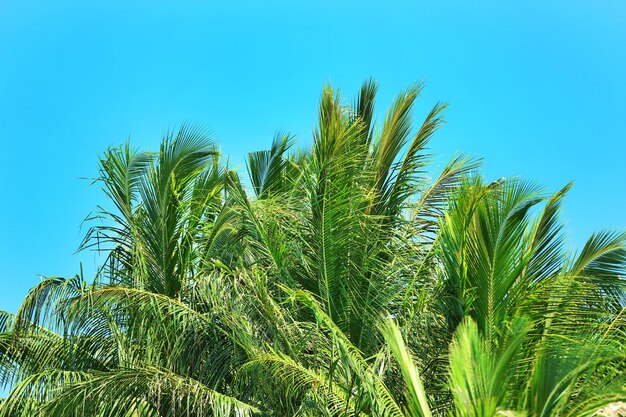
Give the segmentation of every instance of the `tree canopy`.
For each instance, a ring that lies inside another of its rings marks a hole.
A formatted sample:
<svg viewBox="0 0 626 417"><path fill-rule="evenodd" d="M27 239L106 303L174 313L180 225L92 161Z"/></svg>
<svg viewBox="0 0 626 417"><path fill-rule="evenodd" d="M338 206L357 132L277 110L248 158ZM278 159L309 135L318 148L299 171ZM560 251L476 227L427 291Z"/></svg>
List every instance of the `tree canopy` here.
<svg viewBox="0 0 626 417"><path fill-rule="evenodd" d="M98 179L108 200L91 214L81 249L100 251L104 260L95 277L48 277L30 291L16 315L0 314L0 377L9 394L0 406L0 416L186 417L199 416L353 416L392 417L590 416L606 405L626 399L626 232L595 232L579 252L568 248L560 209L571 183L555 193L516 177L487 182L480 173L480 161L464 155L456 156L432 179L428 143L442 122L443 104L438 104L416 125L413 109L422 87L415 84L399 94L377 126L375 119L376 82L368 79L351 105L332 86L324 86L310 148L298 149L290 133L278 133L268 149L248 154L246 179L226 165L207 132L187 125L166 134L157 153L135 150L129 143L108 149L100 158Z"/></svg>

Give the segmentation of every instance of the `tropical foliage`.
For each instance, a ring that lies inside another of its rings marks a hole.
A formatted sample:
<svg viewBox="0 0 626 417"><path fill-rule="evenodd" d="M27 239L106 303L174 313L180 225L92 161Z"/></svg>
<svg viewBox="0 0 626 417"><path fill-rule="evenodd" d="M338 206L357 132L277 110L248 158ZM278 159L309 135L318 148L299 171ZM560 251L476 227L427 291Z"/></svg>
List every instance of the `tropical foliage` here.
<svg viewBox="0 0 626 417"><path fill-rule="evenodd" d="M324 87L311 148L296 150L291 134L277 134L270 149L248 154L246 180L227 167L206 132L187 126L166 135L158 152L139 152L127 144L107 150L100 159L98 179L109 201L88 217L89 229L80 249L101 251L104 261L95 279L49 277L31 290L16 315L1 313L0 376L9 393L0 407L0 416L337 416L533 416L588 416L610 403L626 400L626 320L625 315L626 233L598 232L577 253L568 249L559 213L569 185L554 194L521 179L483 180L477 160L458 155L432 180L427 145L442 121L443 105L437 104L415 128L413 108L422 86L412 86L397 97L378 126L374 121L376 82L366 81L350 106L332 87Z"/></svg>

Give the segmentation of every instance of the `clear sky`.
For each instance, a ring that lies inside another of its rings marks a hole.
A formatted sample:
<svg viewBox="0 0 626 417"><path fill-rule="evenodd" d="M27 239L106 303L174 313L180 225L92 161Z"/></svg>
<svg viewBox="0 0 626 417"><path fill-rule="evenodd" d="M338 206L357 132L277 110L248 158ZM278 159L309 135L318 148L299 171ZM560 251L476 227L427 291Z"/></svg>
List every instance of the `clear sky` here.
<svg viewBox="0 0 626 417"><path fill-rule="evenodd" d="M155 150L164 131L186 121L208 126L232 162L240 165L245 152L268 147L275 130L292 131L304 146L309 143L322 83L331 81L351 97L365 78L372 76L380 82L379 109L386 107L397 92L417 80L427 84L416 113L422 116L437 100L448 101L447 122L431 145L439 166L460 150L483 158L486 177L523 176L555 190L575 179L564 213L573 247L581 244L589 233L599 228L626 229L626 4L625 0L553 1L283 1L62 1L0 0L0 309L14 311L29 288L40 280L36 275L73 275L82 260L89 275L98 261L92 254L74 254L82 236L79 224L103 198L83 177L95 176L97 155L109 145L122 143L129 135L134 146Z"/></svg>

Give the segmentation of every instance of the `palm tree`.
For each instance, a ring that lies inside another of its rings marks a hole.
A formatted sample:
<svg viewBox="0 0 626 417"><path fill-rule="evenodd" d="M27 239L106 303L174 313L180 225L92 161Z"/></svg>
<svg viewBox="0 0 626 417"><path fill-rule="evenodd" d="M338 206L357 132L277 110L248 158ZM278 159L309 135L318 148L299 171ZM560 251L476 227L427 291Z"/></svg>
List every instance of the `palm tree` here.
<svg viewBox="0 0 626 417"><path fill-rule="evenodd" d="M453 199L440 232L442 271L442 311L451 327L456 329L449 353L448 387L453 398L455 415L472 417L502 415L541 416L589 416L605 405L625 399L625 376L624 292L623 274L626 263L626 234L605 232L594 234L576 257L565 252L561 225L558 219L561 202L571 185L552 195L544 196L536 186L517 180L503 180L486 185L477 177L462 185ZM401 334L392 325L386 336L411 389L406 399L415 398L423 389L409 379L418 374L403 343ZM530 210L543 202L535 216Z"/></svg>
<svg viewBox="0 0 626 417"><path fill-rule="evenodd" d="M265 414L279 416L399 416L590 415L604 405L624 398L624 274L626 270L626 234L604 232L593 235L579 254L567 253L558 216L567 187L553 195L518 179L485 184L477 172L478 162L462 155L452 160L432 182L428 177L427 143L441 123L444 105L436 104L417 129L412 129L412 108L422 86L416 85L399 94L378 129L374 122L376 83L366 80L353 106L345 105L339 93L325 86L311 148L294 152L292 135L278 133L269 149L248 156L249 194L237 174L221 164L218 150L203 131L187 126L166 135L158 153L133 151L129 144L109 149L101 159L99 179L112 207L98 207L81 248L102 251L106 260L91 284L80 274L72 278L48 278L30 292L16 315L1 315L0 357L3 383L12 389L0 408L0 416L219 416Z"/></svg>

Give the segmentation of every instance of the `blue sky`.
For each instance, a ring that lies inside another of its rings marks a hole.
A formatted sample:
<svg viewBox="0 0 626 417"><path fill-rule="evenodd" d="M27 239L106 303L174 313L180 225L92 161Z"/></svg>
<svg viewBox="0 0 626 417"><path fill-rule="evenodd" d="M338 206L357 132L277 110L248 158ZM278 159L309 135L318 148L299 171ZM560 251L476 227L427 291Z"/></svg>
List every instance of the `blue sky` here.
<svg viewBox="0 0 626 417"><path fill-rule="evenodd" d="M401 89L418 80L427 84L416 112L421 116L438 100L448 102L447 121L431 146L438 166L460 151L483 158L486 177L523 176L555 190L575 179L564 213L572 245L581 245L586 235L599 228L626 229L626 3L622 0L491 2L480 1L380 2L301 1L213 2L58 1L0 0L0 309L14 311L29 288L40 280L35 274L68 276L76 273L82 260L89 275L99 261L91 254L74 254L82 236L79 223L103 200L98 190L79 178L95 176L98 153L129 138L135 146L155 150L163 132L187 120L210 128L224 153L240 166L244 153L268 146L276 130L293 131L303 146L309 143L322 83L330 81L350 97L370 75L380 81L379 110L384 108Z"/></svg>

